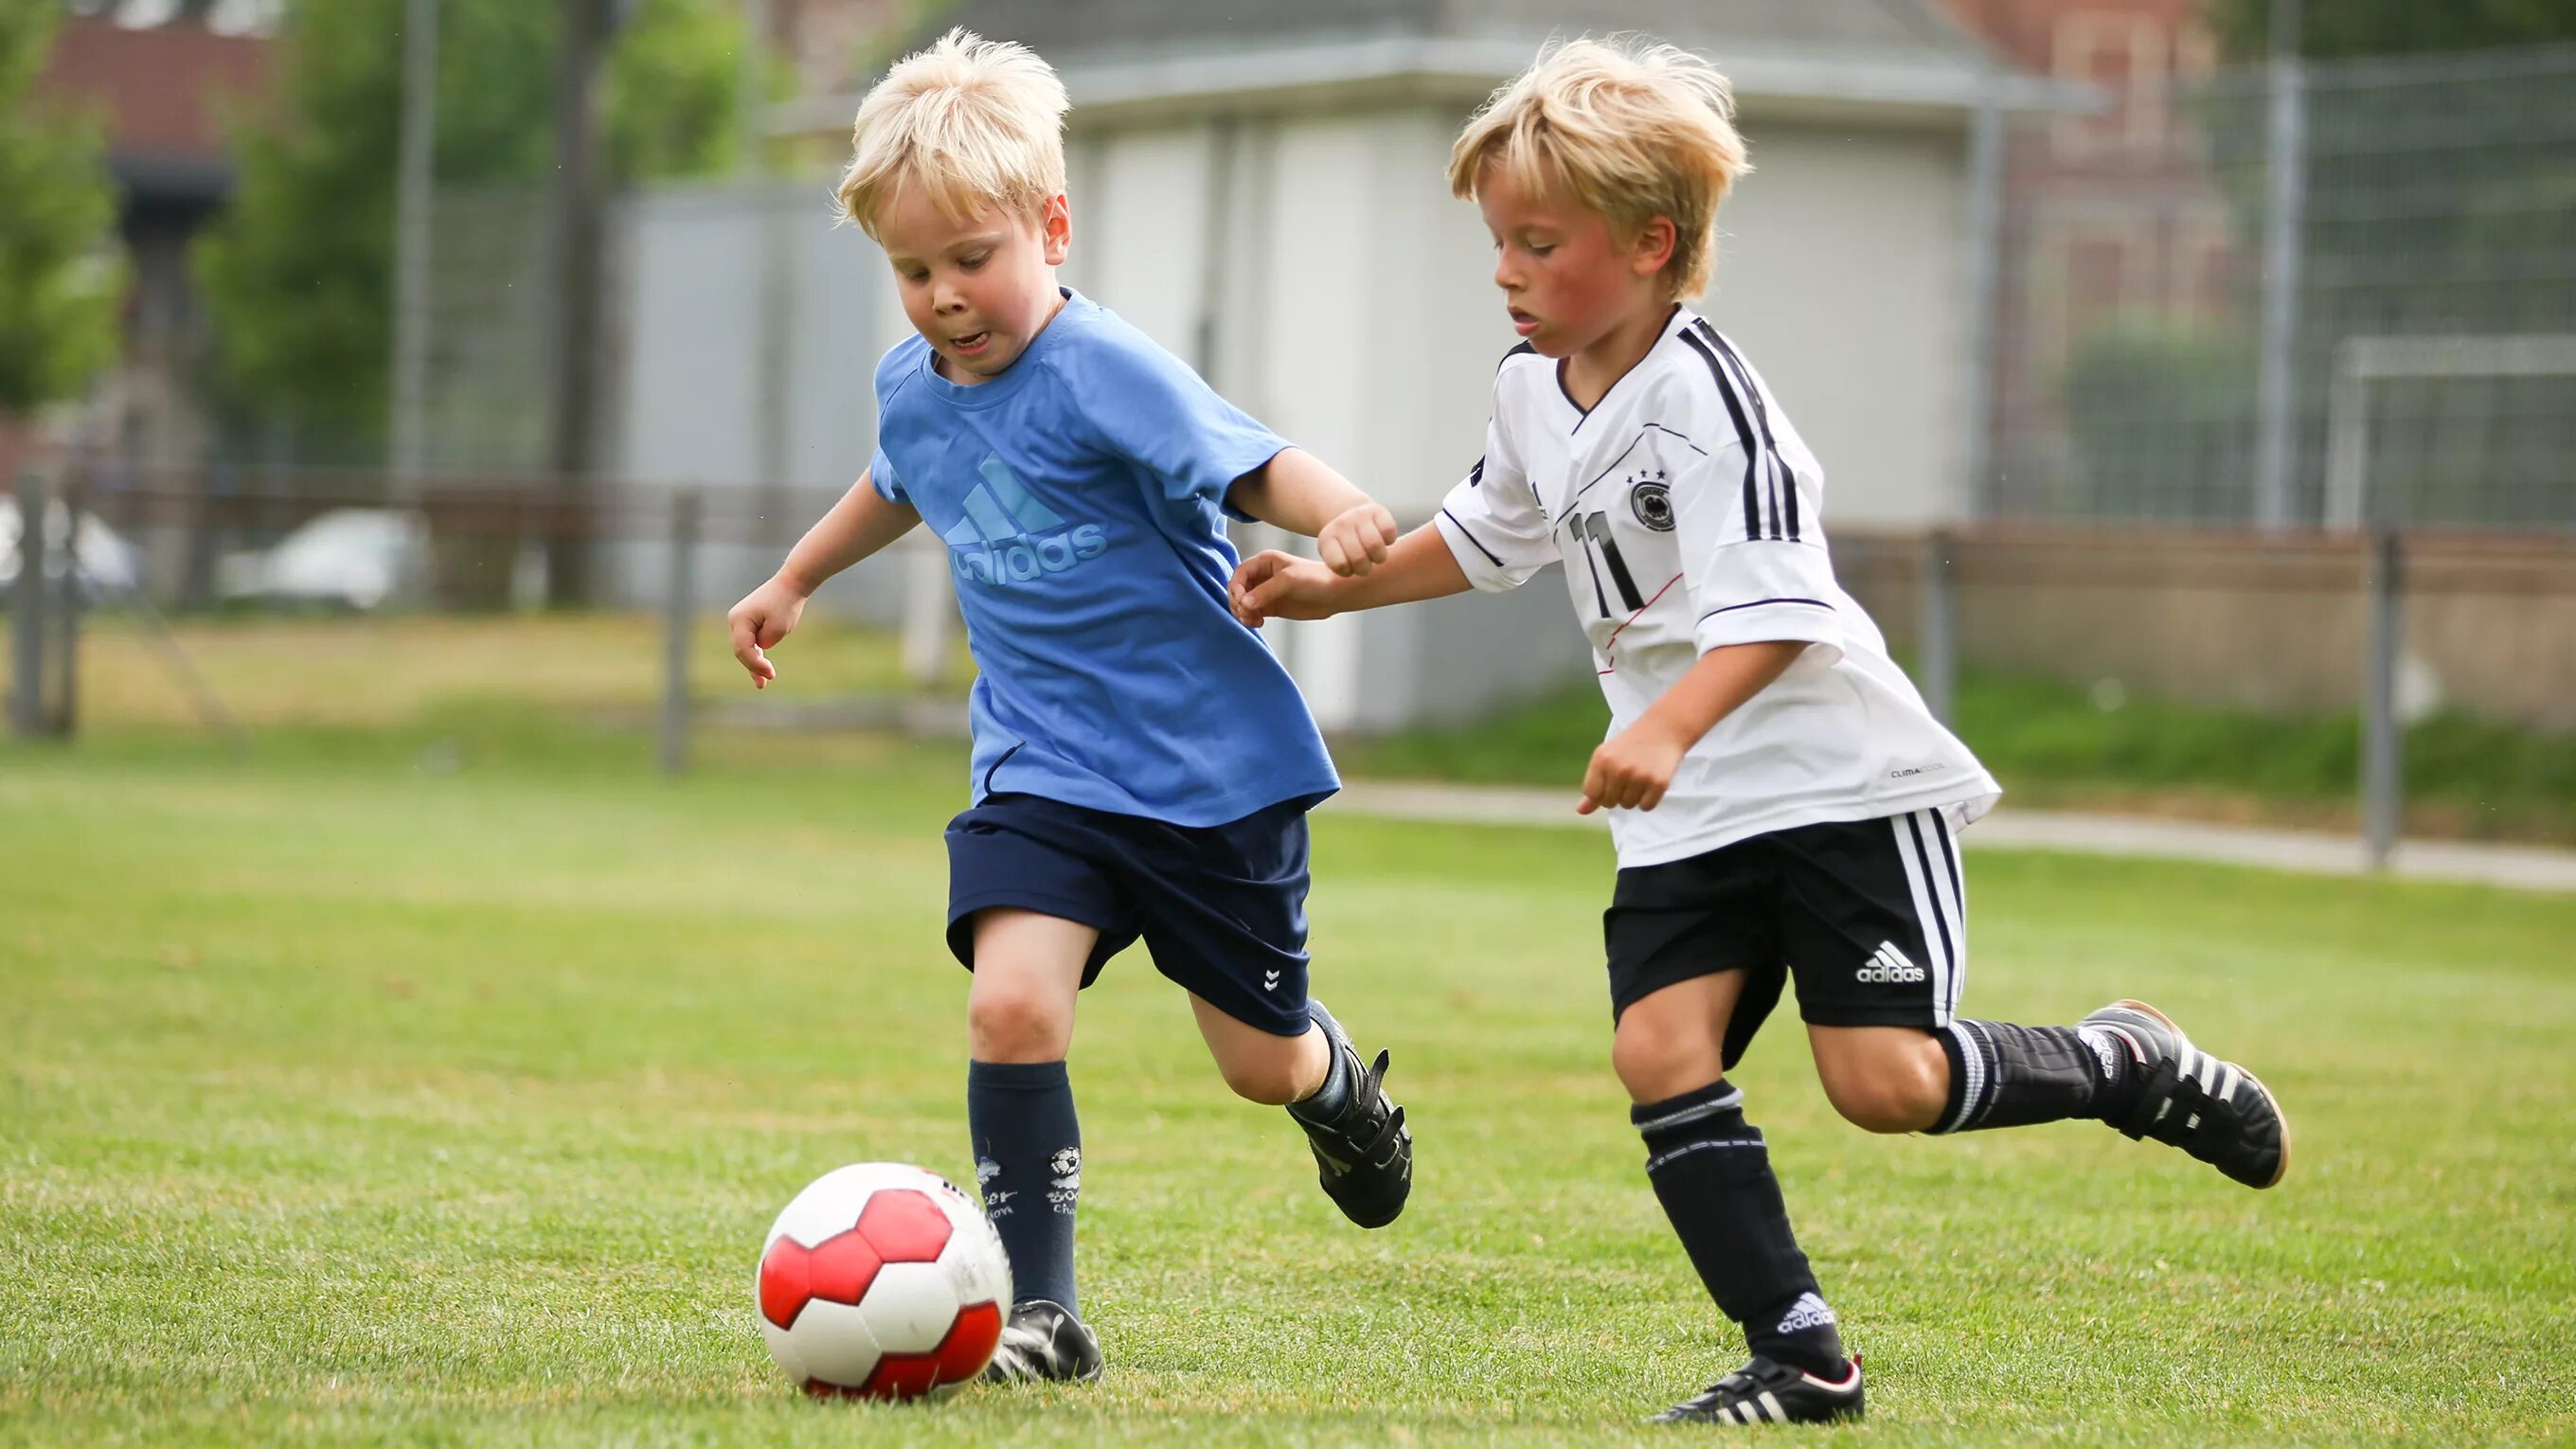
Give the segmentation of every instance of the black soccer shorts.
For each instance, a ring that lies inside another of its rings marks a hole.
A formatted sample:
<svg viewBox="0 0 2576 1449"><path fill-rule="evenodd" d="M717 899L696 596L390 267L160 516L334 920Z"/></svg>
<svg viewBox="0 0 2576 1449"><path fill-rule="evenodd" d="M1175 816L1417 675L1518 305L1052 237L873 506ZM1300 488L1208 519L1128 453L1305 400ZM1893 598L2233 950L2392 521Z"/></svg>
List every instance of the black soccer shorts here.
<svg viewBox="0 0 2576 1449"><path fill-rule="evenodd" d="M1679 981L1738 970L1748 977L1724 1044L1725 1065L1733 1067L1778 1001L1785 981L1794 978L1801 1019L1820 1025L1945 1027L1956 1010L1966 968L1964 884L1952 829L1941 809L1882 818L1812 825L1759 835L1683 861L1621 869L1604 923L1614 1021L1636 1000Z"/></svg>

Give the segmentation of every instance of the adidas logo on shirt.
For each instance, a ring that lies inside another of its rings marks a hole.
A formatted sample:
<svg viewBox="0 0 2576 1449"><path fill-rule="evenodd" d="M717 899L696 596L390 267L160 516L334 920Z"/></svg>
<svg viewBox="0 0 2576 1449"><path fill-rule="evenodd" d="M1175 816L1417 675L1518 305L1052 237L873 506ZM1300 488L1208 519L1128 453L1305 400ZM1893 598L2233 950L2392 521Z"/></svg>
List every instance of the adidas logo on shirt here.
<svg viewBox="0 0 2576 1449"><path fill-rule="evenodd" d="M1891 943L1882 943L1872 957L1870 963L1859 968L1855 974L1856 981L1863 983L1896 984L1920 983L1926 980L1926 972L1909 959Z"/></svg>
<svg viewBox="0 0 2576 1449"><path fill-rule="evenodd" d="M972 487L964 500L965 517L941 535L951 549L954 572L961 581L1003 586L1029 582L1069 570L1108 551L1107 531L1099 524L1072 525L1032 495L997 455L989 454L977 468L984 481Z"/></svg>

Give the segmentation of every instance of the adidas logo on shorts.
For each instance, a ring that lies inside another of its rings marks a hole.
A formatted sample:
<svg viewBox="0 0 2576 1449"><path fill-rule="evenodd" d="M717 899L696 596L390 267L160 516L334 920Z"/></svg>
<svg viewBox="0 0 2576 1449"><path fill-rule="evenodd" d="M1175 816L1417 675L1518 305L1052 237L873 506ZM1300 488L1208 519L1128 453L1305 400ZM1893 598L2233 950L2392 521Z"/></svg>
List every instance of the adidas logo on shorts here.
<svg viewBox="0 0 2576 1449"><path fill-rule="evenodd" d="M1905 984L1920 983L1926 980L1926 972L1916 965L1891 943L1883 943L1872 956L1870 963L1859 968L1855 974L1856 981L1863 983L1886 984Z"/></svg>

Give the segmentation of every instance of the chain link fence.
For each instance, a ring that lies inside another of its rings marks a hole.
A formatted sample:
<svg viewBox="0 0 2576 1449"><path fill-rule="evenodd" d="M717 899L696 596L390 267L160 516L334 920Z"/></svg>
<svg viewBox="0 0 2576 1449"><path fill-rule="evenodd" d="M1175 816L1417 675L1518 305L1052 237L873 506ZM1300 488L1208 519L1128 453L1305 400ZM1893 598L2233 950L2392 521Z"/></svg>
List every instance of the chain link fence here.
<svg viewBox="0 0 2576 1449"><path fill-rule="evenodd" d="M597 479L577 492L545 477L438 473L405 480L401 502L383 472L306 469L147 471L75 462L62 470L28 470L0 500L0 610L9 732L30 737L200 738L248 751L265 735L284 741L375 736L388 749L535 727L556 737L654 738L664 769L685 768L699 728L801 731L893 727L916 733L957 733L971 671L945 583L946 551L918 532L877 563L837 580L814 602L788 665L793 685L753 704L748 679L731 659L722 613L777 566L776 534L797 532L835 502L832 491L679 487ZM603 595L594 608L549 610L545 569L567 552L580 554Z"/></svg>
<svg viewBox="0 0 2576 1449"><path fill-rule="evenodd" d="M2287 368L2276 522L2566 528L2576 523L2576 96L2576 46L2231 71L2103 115L2034 115L2007 121L1995 339L1993 442L1980 510L1986 517L2226 523L2266 519L2262 374L2268 347Z"/></svg>

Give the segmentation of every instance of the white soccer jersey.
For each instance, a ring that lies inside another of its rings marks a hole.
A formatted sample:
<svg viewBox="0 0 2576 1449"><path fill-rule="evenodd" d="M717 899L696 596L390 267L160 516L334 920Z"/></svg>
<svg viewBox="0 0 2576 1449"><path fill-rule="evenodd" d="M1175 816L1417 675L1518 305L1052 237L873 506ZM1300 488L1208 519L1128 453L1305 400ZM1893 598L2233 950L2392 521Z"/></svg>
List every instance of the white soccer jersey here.
<svg viewBox="0 0 2576 1449"><path fill-rule="evenodd" d="M1802 639L1811 645L1781 678L1721 721L1688 753L1657 809L1609 812L1622 867L1685 859L1755 835L1816 823L1877 818L1948 807L1961 825L1986 811L2000 791L1972 754L1928 712L1914 686L1890 660L1877 627L1835 581L1822 526L1822 470L1741 352L1688 308L1679 308L1649 353L1587 413L1564 392L1558 363L1522 344L1501 363L1485 455L1448 497L1436 524L1472 583L1481 590L1509 590L1559 560L1611 710L1613 735L1631 724L1710 649L1734 644Z"/></svg>

